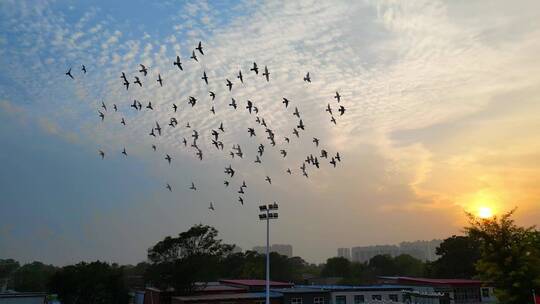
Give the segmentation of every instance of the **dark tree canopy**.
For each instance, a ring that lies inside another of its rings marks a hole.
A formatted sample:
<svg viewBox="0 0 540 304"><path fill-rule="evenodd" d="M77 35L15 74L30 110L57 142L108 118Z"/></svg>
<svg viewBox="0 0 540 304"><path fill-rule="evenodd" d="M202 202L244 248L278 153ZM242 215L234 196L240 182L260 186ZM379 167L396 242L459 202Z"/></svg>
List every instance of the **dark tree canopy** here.
<svg viewBox="0 0 540 304"><path fill-rule="evenodd" d="M123 272L122 268L115 267L103 262L96 261L91 263L81 263L63 267L53 275L50 281L49 286L50 291L57 294L62 303L94 304L123 303L128 303L128 294L123 277Z"/></svg>
<svg viewBox="0 0 540 304"><path fill-rule="evenodd" d="M476 268L478 272L478 277L489 282L494 285L496 295L500 303L516 304L531 303L531 293L532 289L540 290L540 232L533 227L526 228L517 226L512 218L513 210L501 216L487 219L482 219L469 215L471 225L465 229L469 237L479 242L480 258L476 264Z"/></svg>
<svg viewBox="0 0 540 304"><path fill-rule="evenodd" d="M350 276L350 261L345 258L341 257L328 258L326 263L322 269L321 274L324 277L340 277L344 278Z"/></svg>
<svg viewBox="0 0 540 304"><path fill-rule="evenodd" d="M468 236L454 236L451 237L444 240L436 250L437 255L440 255L439 259L429 264L427 271L427 274L432 277L441 278L462 278L469 279L476 275L475 265L480 257L480 252L479 243L470 237Z"/></svg>
<svg viewBox="0 0 540 304"><path fill-rule="evenodd" d="M47 285L52 275L56 272L57 268L51 265L46 265L40 262L31 262L33 263L26 264L14 271L11 276L11 287L15 290L19 292L47 292Z"/></svg>

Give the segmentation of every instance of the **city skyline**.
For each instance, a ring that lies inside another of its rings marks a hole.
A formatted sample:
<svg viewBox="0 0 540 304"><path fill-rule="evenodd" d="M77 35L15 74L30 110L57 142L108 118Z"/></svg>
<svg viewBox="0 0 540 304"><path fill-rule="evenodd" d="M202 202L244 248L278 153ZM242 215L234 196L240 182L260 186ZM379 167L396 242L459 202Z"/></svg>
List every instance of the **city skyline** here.
<svg viewBox="0 0 540 304"><path fill-rule="evenodd" d="M8 1L0 6L0 139L4 146L0 151L0 256L63 265L91 259L133 264L146 259L147 249L166 236L174 236L199 222L218 228L220 239L246 249L264 244L265 226L258 218L258 205L279 202L279 218L272 222L270 244L294 244L294 253L310 262L319 262L336 255L336 249L365 244L396 244L404 240L441 239L463 232L468 212L487 218L517 208L515 219L521 226L540 225L540 164L540 102L539 97L540 3L534 0L515 3L504 1L454 2L438 1L397 2L393 1L324 2L308 1L231 2L133 1ZM248 99L257 106L279 141L274 149L268 141L266 131L245 108ZM193 128L200 133L201 161L181 142L184 137L191 138ZM226 152L214 149L210 139L219 122L226 122L222 138ZM322 168L309 164L309 178L303 177L301 167L310 154L317 156ZM224 186L224 168L232 165L236 172L229 189ZM335 167L319 154L322 148L343 160ZM259 142L267 145L262 165L254 162ZM242 145L244 158L227 156L233 145ZM144 102L145 109L136 113L130 106L134 99ZM156 139L149 135L159 121L164 134ZM173 114L180 123L176 128L166 126ZM132 83L128 91L122 84L122 72ZM291 131L304 124L306 129L297 138ZM148 68L148 79L139 74L140 63ZM183 71L173 64L177 56L183 61ZM332 123L326 107L331 106L336 123ZM135 74L144 79L144 85L135 85ZM230 108L231 97L238 101L238 110ZM251 71L254 61L259 64L260 74ZM227 88L225 80L235 80L233 89ZM187 104L190 96L197 99L197 106ZM120 114L125 115L127 126L120 124ZM207 91L215 91L217 98L212 101ZM302 123L292 113L297 106ZM201 41L205 55L195 49ZM242 83L237 76L240 69L245 74ZM342 116L337 112L340 105L347 109ZM237 191L246 191L241 203ZM247 128L257 129L252 138ZM264 79L265 65L271 75ZM198 61L190 59L197 51ZM291 101L286 108L283 97Z"/></svg>

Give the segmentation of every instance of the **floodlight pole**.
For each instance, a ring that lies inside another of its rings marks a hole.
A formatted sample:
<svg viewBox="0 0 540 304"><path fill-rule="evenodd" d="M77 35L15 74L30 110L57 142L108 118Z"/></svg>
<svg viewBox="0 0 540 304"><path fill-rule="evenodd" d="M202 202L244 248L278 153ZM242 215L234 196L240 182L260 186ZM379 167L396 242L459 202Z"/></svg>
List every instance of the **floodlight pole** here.
<svg viewBox="0 0 540 304"><path fill-rule="evenodd" d="M270 244L269 240L270 236L270 219L277 219L279 213L270 211L278 211L278 204L274 202L273 204L263 205L259 206L260 211L259 218L261 220L266 220L266 279L266 304L270 304L270 255L269 257L270 251Z"/></svg>
<svg viewBox="0 0 540 304"><path fill-rule="evenodd" d="M269 208L267 208L266 213L267 217L266 218L266 224L267 228L266 235L266 304L270 304L270 267L269 248L269 244L270 216L270 212Z"/></svg>

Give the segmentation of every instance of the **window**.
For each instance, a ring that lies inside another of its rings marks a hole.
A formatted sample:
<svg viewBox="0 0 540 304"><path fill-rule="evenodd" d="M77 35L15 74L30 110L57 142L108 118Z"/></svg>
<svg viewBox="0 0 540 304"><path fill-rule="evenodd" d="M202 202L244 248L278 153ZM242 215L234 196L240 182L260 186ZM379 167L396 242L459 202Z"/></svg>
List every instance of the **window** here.
<svg viewBox="0 0 540 304"><path fill-rule="evenodd" d="M490 296L490 292L489 288L483 288L481 289L482 297L485 298L489 298Z"/></svg>
<svg viewBox="0 0 540 304"><path fill-rule="evenodd" d="M365 298L364 295L355 295L354 298L354 304L358 304L363 303L365 302Z"/></svg>
<svg viewBox="0 0 540 304"><path fill-rule="evenodd" d="M291 298L290 303L291 304L302 304L303 300L302 302L302 298Z"/></svg>
<svg viewBox="0 0 540 304"><path fill-rule="evenodd" d="M323 297L314 297L313 302L313 304L324 304L325 302L325 298Z"/></svg>
<svg viewBox="0 0 540 304"><path fill-rule="evenodd" d="M391 294L388 296L390 301L397 302L398 302L398 295L396 294Z"/></svg>
<svg viewBox="0 0 540 304"><path fill-rule="evenodd" d="M340 296L336 296L336 303L334 304L347 304L346 297L347 296L343 296L344 295Z"/></svg>
<svg viewBox="0 0 540 304"><path fill-rule="evenodd" d="M382 300L382 296L380 295L375 295L377 294L373 295L372 296L372 300Z"/></svg>

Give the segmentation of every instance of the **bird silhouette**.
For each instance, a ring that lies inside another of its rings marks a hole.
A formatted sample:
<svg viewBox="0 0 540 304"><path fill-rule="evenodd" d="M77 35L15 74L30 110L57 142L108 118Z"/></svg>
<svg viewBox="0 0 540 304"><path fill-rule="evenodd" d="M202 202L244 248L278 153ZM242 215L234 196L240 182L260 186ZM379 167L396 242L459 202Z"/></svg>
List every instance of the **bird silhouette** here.
<svg viewBox="0 0 540 304"><path fill-rule="evenodd" d="M184 146L187 146L187 142L186 138L183 138L183 142Z"/></svg>
<svg viewBox="0 0 540 304"><path fill-rule="evenodd" d="M155 130L156 130L158 131L158 135L162 136L161 135L161 128L158 122L156 120L156 125Z"/></svg>
<svg viewBox="0 0 540 304"><path fill-rule="evenodd" d="M71 73L72 68L70 66L69 70L64 74L70 77L71 79L75 79L74 78Z"/></svg>
<svg viewBox="0 0 540 304"><path fill-rule="evenodd" d="M125 126L126 124L126 123L124 118L121 119L121 124Z"/></svg>
<svg viewBox="0 0 540 304"><path fill-rule="evenodd" d="M176 61L173 62L173 66L177 66L180 70L183 70L182 64L180 60L180 57L178 56L176 56Z"/></svg>
<svg viewBox="0 0 540 304"><path fill-rule="evenodd" d="M171 193L172 191L172 186L171 188L170 184L167 183L166 185L166 189L168 189Z"/></svg>
<svg viewBox="0 0 540 304"><path fill-rule="evenodd" d="M254 61L253 66L250 70L250 71L254 71L258 76L258 68L256 63Z"/></svg>
<svg viewBox="0 0 540 304"><path fill-rule="evenodd" d="M178 107L177 105L173 103L173 109L176 114Z"/></svg>
<svg viewBox="0 0 540 304"><path fill-rule="evenodd" d="M341 117L345 112L346 111L344 106L341 105L338 111L340 114Z"/></svg>
<svg viewBox="0 0 540 304"><path fill-rule="evenodd" d="M290 139L287 137L284 138L284 139L286 143L290 143Z"/></svg>
<svg viewBox="0 0 540 304"><path fill-rule="evenodd" d="M304 78L305 83L306 82L310 82L311 83L310 73L308 72Z"/></svg>
<svg viewBox="0 0 540 304"><path fill-rule="evenodd" d="M215 116L215 110L213 105L210 110L210 112L212 112Z"/></svg>
<svg viewBox="0 0 540 304"><path fill-rule="evenodd" d="M218 129L223 132L225 132L224 127L222 122L221 121L219 128Z"/></svg>
<svg viewBox="0 0 540 304"><path fill-rule="evenodd" d="M199 54L204 55L203 50L202 43L203 42L199 41L198 46L195 48L201 53Z"/></svg>
<svg viewBox="0 0 540 304"><path fill-rule="evenodd" d="M238 201L243 205L244 205L244 201L242 197L239 196Z"/></svg>
<svg viewBox="0 0 540 304"><path fill-rule="evenodd" d="M210 206L207 208L210 210L215 211L215 210L214 206L212 202L210 202Z"/></svg>
<svg viewBox="0 0 540 304"><path fill-rule="evenodd" d="M160 85L162 88L163 84L163 81L160 74L158 74L158 78L157 81Z"/></svg>
<svg viewBox="0 0 540 304"><path fill-rule="evenodd" d="M127 156L127 153L125 148L124 146L122 153L123 154L126 156Z"/></svg>
<svg viewBox="0 0 540 304"><path fill-rule="evenodd" d="M244 181L243 180L241 187L246 188L247 188L246 182Z"/></svg>
<svg viewBox="0 0 540 304"><path fill-rule="evenodd" d="M319 139L314 137L313 140L313 144L314 142L317 148L319 144Z"/></svg>
<svg viewBox="0 0 540 304"><path fill-rule="evenodd" d="M332 164L335 169L336 166L336 162L334 157L332 157L330 163L331 164Z"/></svg>
<svg viewBox="0 0 540 304"><path fill-rule="evenodd" d="M290 167L289 169L288 167L286 171L288 174L292 174Z"/></svg>
<svg viewBox="0 0 540 304"><path fill-rule="evenodd" d="M190 187L188 188L195 191L198 189L194 186L196 185L192 182Z"/></svg>
<svg viewBox="0 0 540 304"><path fill-rule="evenodd" d="M229 89L230 92L232 89L233 83L228 79L226 79L227 84L226 85Z"/></svg>
<svg viewBox="0 0 540 304"><path fill-rule="evenodd" d="M83 73L86 74L87 72L85 65L83 64L81 68L81 71L85 72Z"/></svg>
<svg viewBox="0 0 540 304"><path fill-rule="evenodd" d="M125 89L128 90L129 89L129 85L130 85L129 81L125 80L124 81L123 85L127 88Z"/></svg>
<svg viewBox="0 0 540 304"><path fill-rule="evenodd" d="M155 152L157 149L156 145L152 145L152 148Z"/></svg>
<svg viewBox="0 0 540 304"><path fill-rule="evenodd" d="M295 137L299 137L299 134L297 129L295 127L293 130L293 134L297 136Z"/></svg>
<svg viewBox="0 0 540 304"><path fill-rule="evenodd" d="M256 158L254 162L256 163L260 163L258 164L262 163L260 158L259 155L256 155Z"/></svg>
<svg viewBox="0 0 540 304"><path fill-rule="evenodd" d="M299 108L295 107L295 111L294 111L293 115L298 117L299 118L300 118L300 114L298 109Z"/></svg>
<svg viewBox="0 0 540 304"><path fill-rule="evenodd" d="M150 100L145 108L148 109L153 110L153 107L151 102Z"/></svg>
<svg viewBox="0 0 540 304"><path fill-rule="evenodd" d="M197 56L196 55L194 50L192 53L192 56L190 58L198 62Z"/></svg>
<svg viewBox="0 0 540 304"><path fill-rule="evenodd" d="M297 127L298 129L305 130L305 127L301 118Z"/></svg>
<svg viewBox="0 0 540 304"><path fill-rule="evenodd" d="M99 116L101 119L101 121L104 121L105 116L103 112L99 111L98 110Z"/></svg>
<svg viewBox="0 0 540 304"><path fill-rule="evenodd" d="M281 155L285 158L287 155L287 154L286 150L282 150L284 149L280 150Z"/></svg>
<svg viewBox="0 0 540 304"><path fill-rule="evenodd" d="M242 187L241 186L238 192L240 194L244 194L245 193Z"/></svg>
<svg viewBox="0 0 540 304"><path fill-rule="evenodd" d="M107 108L104 102L102 101L101 107L106 111L107 111Z"/></svg>
<svg viewBox="0 0 540 304"><path fill-rule="evenodd" d="M138 76L134 76L135 80L134 82L135 84L139 84L140 87L142 87L142 84Z"/></svg>
<svg viewBox="0 0 540 304"><path fill-rule="evenodd" d="M231 103L228 105L234 108L235 110L237 109L237 105L235 99L233 98L230 99L232 100Z"/></svg>
<svg viewBox="0 0 540 304"><path fill-rule="evenodd" d="M339 152L337 152L335 158L338 162L341 162L341 158Z"/></svg>
<svg viewBox="0 0 540 304"><path fill-rule="evenodd" d="M332 107L331 109L330 104L328 104L326 110L325 111L329 113L331 116L332 114Z"/></svg>
<svg viewBox="0 0 540 304"><path fill-rule="evenodd" d="M319 157L324 158L328 158L328 154L326 150L322 149L321 152L321 156Z"/></svg>
<svg viewBox="0 0 540 304"><path fill-rule="evenodd" d="M203 73L203 77L200 78L203 79L208 86L208 78L205 71Z"/></svg>
<svg viewBox="0 0 540 304"><path fill-rule="evenodd" d="M330 121L333 123L334 123L335 126L337 123L334 117L335 116L332 116Z"/></svg>
<svg viewBox="0 0 540 304"><path fill-rule="evenodd" d="M169 154L166 154L165 160L167 160L170 165L172 160L172 159Z"/></svg>
<svg viewBox="0 0 540 304"><path fill-rule="evenodd" d="M264 75L268 83L269 81L269 76L270 74L267 68L267 66L265 66L265 72L263 73L263 77Z"/></svg>
<svg viewBox="0 0 540 304"><path fill-rule="evenodd" d="M333 97L338 100L337 101L339 104L341 97L338 91L336 91L336 95Z"/></svg>
<svg viewBox="0 0 540 304"><path fill-rule="evenodd" d="M224 183L224 184L227 188L229 185L229 181L225 180Z"/></svg>
<svg viewBox="0 0 540 304"><path fill-rule="evenodd" d="M105 155L104 151L100 150L99 149L99 153L102 159L104 159Z"/></svg>
<svg viewBox="0 0 540 304"><path fill-rule="evenodd" d="M118 110L117 105L115 104L113 104L113 108L116 113Z"/></svg>
<svg viewBox="0 0 540 304"><path fill-rule="evenodd" d="M147 69L143 64L139 64L141 68L139 71L141 74L142 72L145 77L147 76Z"/></svg>
<svg viewBox="0 0 540 304"><path fill-rule="evenodd" d="M271 178L268 176L267 175L265 179L269 184L273 183L271 181Z"/></svg>
<svg viewBox="0 0 540 304"><path fill-rule="evenodd" d="M254 128L248 128L248 131L250 135L250 137L256 136L255 133L255 132Z"/></svg>
<svg viewBox="0 0 540 304"><path fill-rule="evenodd" d="M214 92L210 91L209 90L209 94L212 99L213 102L216 96Z"/></svg>
<svg viewBox="0 0 540 304"><path fill-rule="evenodd" d="M282 103L286 105L285 106L287 109L289 102L289 100L287 98L283 98L283 99Z"/></svg>
<svg viewBox="0 0 540 304"><path fill-rule="evenodd" d="M243 82L243 76L241 70L239 70L237 78L241 81L242 84Z"/></svg>
<svg viewBox="0 0 540 304"><path fill-rule="evenodd" d="M148 134L151 136L156 137L154 130L154 128L152 128L150 133Z"/></svg>

